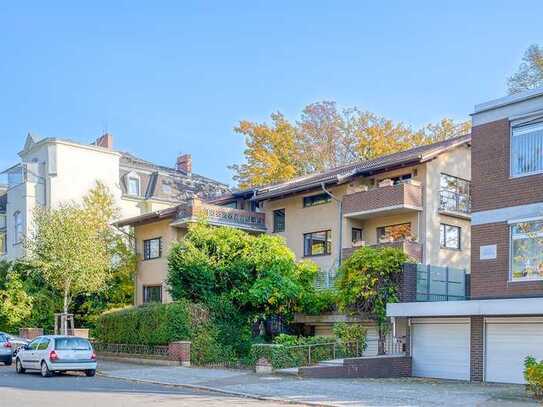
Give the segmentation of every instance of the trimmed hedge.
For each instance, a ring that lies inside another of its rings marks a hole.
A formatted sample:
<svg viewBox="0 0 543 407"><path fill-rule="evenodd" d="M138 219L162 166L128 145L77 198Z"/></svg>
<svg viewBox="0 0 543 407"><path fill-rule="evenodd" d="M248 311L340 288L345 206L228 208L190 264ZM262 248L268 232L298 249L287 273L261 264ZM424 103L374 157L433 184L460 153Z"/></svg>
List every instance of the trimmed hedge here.
<svg viewBox="0 0 543 407"><path fill-rule="evenodd" d="M187 301L179 301L171 304L152 304L136 307L130 307L119 310L104 313L98 318L94 335L99 342L108 343L156 345L164 345L177 340L190 340L197 326L205 323L207 319L207 312L203 307L192 304Z"/></svg>

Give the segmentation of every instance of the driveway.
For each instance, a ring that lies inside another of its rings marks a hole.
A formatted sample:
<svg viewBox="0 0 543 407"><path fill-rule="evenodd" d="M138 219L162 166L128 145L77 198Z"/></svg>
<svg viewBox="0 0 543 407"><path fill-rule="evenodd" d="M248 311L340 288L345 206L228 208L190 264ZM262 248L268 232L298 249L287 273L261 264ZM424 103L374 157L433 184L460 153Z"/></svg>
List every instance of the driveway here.
<svg viewBox="0 0 543 407"><path fill-rule="evenodd" d="M62 406L95 407L176 407L184 406L191 407L221 407L226 405L246 407L280 407L286 404L273 402L264 402L257 400L195 390L161 385L140 383L104 377L94 377L90 378L77 374L69 374L47 378L42 378L38 373L16 374L13 366L7 367L1 365L0 370L0 407L57 407Z"/></svg>
<svg viewBox="0 0 543 407"><path fill-rule="evenodd" d="M248 371L175 367L157 367L101 362L100 367L102 374L113 377L152 382L212 388L226 392L235 392L258 396L278 398L303 403L336 406L510 406L539 405L526 396L524 386L515 385L481 384L472 384L461 382L411 378L401 379L302 379L295 377L271 375L260 376Z"/></svg>

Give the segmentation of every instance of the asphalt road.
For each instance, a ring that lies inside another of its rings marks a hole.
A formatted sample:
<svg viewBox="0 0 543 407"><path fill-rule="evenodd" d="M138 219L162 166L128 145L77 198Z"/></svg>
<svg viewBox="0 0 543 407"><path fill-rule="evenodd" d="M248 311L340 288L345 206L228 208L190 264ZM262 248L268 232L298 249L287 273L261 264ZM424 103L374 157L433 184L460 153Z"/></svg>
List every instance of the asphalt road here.
<svg viewBox="0 0 543 407"><path fill-rule="evenodd" d="M47 378L43 378L37 373L16 374L14 367L8 367L1 365L0 370L0 406L35 407L62 407L66 406L87 407L147 407L158 406L163 407L198 406L266 406L275 407L285 405L280 403L241 398L167 386L137 383L127 381L96 376L92 378L88 378L83 375L72 373Z"/></svg>

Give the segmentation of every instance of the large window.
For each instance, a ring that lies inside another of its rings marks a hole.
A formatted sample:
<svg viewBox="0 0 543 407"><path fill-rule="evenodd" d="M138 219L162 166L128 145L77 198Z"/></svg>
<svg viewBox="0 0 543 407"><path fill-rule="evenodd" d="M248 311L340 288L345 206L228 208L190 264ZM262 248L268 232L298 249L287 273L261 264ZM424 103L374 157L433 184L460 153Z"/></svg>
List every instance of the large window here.
<svg viewBox="0 0 543 407"><path fill-rule="evenodd" d="M320 194L309 196L307 196L303 198L303 206L305 207L309 207L327 203L331 201L331 197L326 193L322 193Z"/></svg>
<svg viewBox="0 0 543 407"><path fill-rule="evenodd" d="M280 232L284 232L285 230L285 209L278 209L273 211L273 232L275 233Z"/></svg>
<svg viewBox="0 0 543 407"><path fill-rule="evenodd" d="M543 122L533 124L513 127L511 138L511 176L517 176L528 175L543 172Z"/></svg>
<svg viewBox="0 0 543 407"><path fill-rule="evenodd" d="M391 242L405 240L411 238L411 223L405 223L399 224L385 226L377 228L377 242L382 243Z"/></svg>
<svg viewBox="0 0 543 407"><path fill-rule="evenodd" d="M304 234L304 256L308 257L313 256L331 255L331 230L326 230L328 231L323 231Z"/></svg>
<svg viewBox="0 0 543 407"><path fill-rule="evenodd" d="M154 286L144 286L143 289L143 297L144 303L157 303L155 302L161 303L162 301L162 286L160 285L156 285Z"/></svg>
<svg viewBox="0 0 543 407"><path fill-rule="evenodd" d="M440 179L440 209L443 210L457 212L469 213L471 209L470 186L470 181L449 175L445 174L441 174Z"/></svg>
<svg viewBox="0 0 543 407"><path fill-rule="evenodd" d="M528 280L543 279L543 219L542 221L517 223L511 226L511 280L515 281Z"/></svg>
<svg viewBox="0 0 543 407"><path fill-rule="evenodd" d="M450 225L444 224L440 224L440 246L443 248L453 249L460 250L461 246L461 228L457 226Z"/></svg>
<svg viewBox="0 0 543 407"><path fill-rule="evenodd" d="M2 229L6 228L6 215L4 214L0 214L0 229Z"/></svg>
<svg viewBox="0 0 543 407"><path fill-rule="evenodd" d="M23 217L21 212L17 211L13 216L14 216L14 231L15 243L21 243L22 241L24 232L23 227Z"/></svg>
<svg viewBox="0 0 543 407"><path fill-rule="evenodd" d="M161 256L161 238L153 238L155 239L144 240L144 260L150 260L158 258L162 257Z"/></svg>

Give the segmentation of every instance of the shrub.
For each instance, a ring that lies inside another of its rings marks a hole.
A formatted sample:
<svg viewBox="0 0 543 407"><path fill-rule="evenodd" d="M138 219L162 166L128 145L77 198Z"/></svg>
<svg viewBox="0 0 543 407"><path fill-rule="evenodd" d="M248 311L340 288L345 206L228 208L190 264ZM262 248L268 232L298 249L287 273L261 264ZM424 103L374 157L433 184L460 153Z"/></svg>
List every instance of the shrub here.
<svg viewBox="0 0 543 407"><path fill-rule="evenodd" d="M196 321L195 315L203 313L201 307L184 300L168 304L151 304L138 307L130 307L119 310L104 313L98 318L94 335L98 341L108 343L160 345L164 345L177 340L187 340L191 338L195 328L201 321Z"/></svg>
<svg viewBox="0 0 543 407"><path fill-rule="evenodd" d="M524 367L525 365L524 374L525 379L528 384L527 386L528 390L532 392L535 398L539 400L543 399L543 361L537 361L533 356L529 356L525 358Z"/></svg>
<svg viewBox="0 0 543 407"><path fill-rule="evenodd" d="M326 289L322 290L314 290L314 292L308 292L300 299L300 312L310 315L318 315L336 310L338 302L338 292L334 289Z"/></svg>

